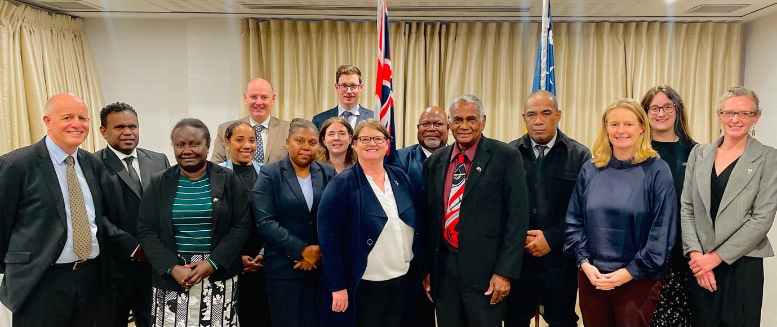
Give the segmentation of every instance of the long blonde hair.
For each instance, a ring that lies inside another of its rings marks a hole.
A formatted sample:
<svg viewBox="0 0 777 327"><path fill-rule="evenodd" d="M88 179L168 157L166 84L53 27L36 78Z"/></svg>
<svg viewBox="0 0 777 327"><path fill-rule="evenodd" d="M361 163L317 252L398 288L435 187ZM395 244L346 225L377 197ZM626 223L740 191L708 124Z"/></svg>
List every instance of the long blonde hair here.
<svg viewBox="0 0 777 327"><path fill-rule="evenodd" d="M612 145L609 140L607 132L607 116L612 110L621 108L629 110L635 114L640 124L644 131L639 136L631 159L633 163L641 163L651 158L658 157L658 153L651 147L650 131L650 127L647 115L638 102L629 98L624 98L611 103L604 112L602 116L602 125L593 147L593 162L596 167L602 168L608 165L612 157Z"/></svg>

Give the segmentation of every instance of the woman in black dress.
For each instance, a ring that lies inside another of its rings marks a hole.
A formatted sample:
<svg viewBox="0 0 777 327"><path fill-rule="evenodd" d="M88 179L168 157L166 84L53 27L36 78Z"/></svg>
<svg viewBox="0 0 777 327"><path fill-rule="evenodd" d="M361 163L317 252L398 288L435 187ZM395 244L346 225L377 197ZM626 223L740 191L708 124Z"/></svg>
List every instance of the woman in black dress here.
<svg viewBox="0 0 777 327"><path fill-rule="evenodd" d="M679 205L679 198L682 193L685 174L685 165L689 155L696 143L690 136L684 104L678 93L668 85L659 85L652 88L643 96L641 104L648 116L651 129L651 146L670 167L675 186ZM691 326L691 316L688 287L693 275L688 264L689 259L682 254L682 234L680 230L680 220L677 219L677 239L668 259L669 271L663 281L661 290L654 314L651 320L651 326L667 326L678 327Z"/></svg>

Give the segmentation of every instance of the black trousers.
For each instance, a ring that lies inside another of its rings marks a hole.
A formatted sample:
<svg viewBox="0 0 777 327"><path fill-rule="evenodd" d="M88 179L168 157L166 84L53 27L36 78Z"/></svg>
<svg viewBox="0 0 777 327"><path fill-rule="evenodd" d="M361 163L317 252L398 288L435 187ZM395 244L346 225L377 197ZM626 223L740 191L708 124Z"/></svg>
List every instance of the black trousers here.
<svg viewBox="0 0 777 327"><path fill-rule="evenodd" d="M277 327L312 327L319 326L317 297L320 279L320 273L315 271L300 279L278 279L266 278L265 280L271 313L272 326Z"/></svg>
<svg viewBox="0 0 777 327"><path fill-rule="evenodd" d="M132 310L135 326L140 327L147 327L151 326L150 317L152 292L151 281L151 275L152 273L150 264L142 262L133 262L135 271L133 280L121 277L112 279L108 287L104 292L100 302L101 310L98 320L97 326L105 326L126 327L128 323L129 312Z"/></svg>
<svg viewBox="0 0 777 327"><path fill-rule="evenodd" d="M92 327L95 323L99 310L99 299L100 293L98 285L98 260L91 260L77 270L67 267L56 267L52 266L48 268L20 310L14 313L12 318L14 327Z"/></svg>
<svg viewBox="0 0 777 327"><path fill-rule="evenodd" d="M355 292L355 301L356 327L400 327L407 296L407 286L408 284L407 275L403 275L386 281L375 281L361 280Z"/></svg>
<svg viewBox="0 0 777 327"><path fill-rule="evenodd" d="M263 270L259 270L258 272L239 275L239 289L238 316L241 326L271 326L271 321L268 295Z"/></svg>
<svg viewBox="0 0 777 327"><path fill-rule="evenodd" d="M501 327L506 307L505 300L493 305L489 303L492 296L483 295L485 291L480 291L465 283L461 278L458 261L458 255L454 253L446 253L441 256L439 281L437 287L435 300L438 325L442 327Z"/></svg>
<svg viewBox="0 0 777 327"><path fill-rule="evenodd" d="M521 279L512 281L510 293L507 297L507 312L505 318L505 327L529 327L535 314L537 305L543 305L542 316L550 327L578 327L578 317L575 311L578 285L577 280L577 269L574 262L566 258L560 258L552 252L540 257L534 257L526 253L522 264Z"/></svg>

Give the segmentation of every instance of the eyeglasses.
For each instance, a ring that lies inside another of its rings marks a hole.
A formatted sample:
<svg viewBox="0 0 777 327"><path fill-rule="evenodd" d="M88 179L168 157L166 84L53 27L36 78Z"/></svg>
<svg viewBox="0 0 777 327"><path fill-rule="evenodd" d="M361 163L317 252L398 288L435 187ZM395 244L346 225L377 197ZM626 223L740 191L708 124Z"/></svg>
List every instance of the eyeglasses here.
<svg viewBox="0 0 777 327"><path fill-rule="evenodd" d="M733 118L736 114L739 118L743 119L746 119L751 118L757 115L757 112L753 111L740 111L738 112L726 110L727 111L719 111L720 115L726 118Z"/></svg>
<svg viewBox="0 0 777 327"><path fill-rule="evenodd" d="M663 110L665 114L666 113L668 114L674 112L675 106L673 103L668 103L661 106L656 105L650 106L648 107L648 111L649 113L654 115L658 114L660 110Z"/></svg>
<svg viewBox="0 0 777 327"><path fill-rule="evenodd" d="M426 129L433 127L436 129L441 129L445 127L446 125L445 123L439 122L432 123L428 122L424 122L426 123L421 123L417 125L418 128L422 127Z"/></svg>
<svg viewBox="0 0 777 327"><path fill-rule="evenodd" d="M361 84L348 85L346 84L338 84L338 87L340 90L347 91L350 89L352 91L359 90L357 89L361 88Z"/></svg>
<svg viewBox="0 0 777 327"><path fill-rule="evenodd" d="M359 136L358 139L360 143L364 144L368 144L372 141L374 140L375 144L382 144L386 142L387 138L383 136L370 137L368 136Z"/></svg>

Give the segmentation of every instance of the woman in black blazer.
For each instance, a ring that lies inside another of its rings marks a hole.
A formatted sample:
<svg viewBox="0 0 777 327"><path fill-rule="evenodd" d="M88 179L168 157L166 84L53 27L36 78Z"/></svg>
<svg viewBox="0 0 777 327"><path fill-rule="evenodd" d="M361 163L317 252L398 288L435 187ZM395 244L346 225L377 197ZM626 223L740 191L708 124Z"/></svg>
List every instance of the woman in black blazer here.
<svg viewBox="0 0 777 327"><path fill-rule="evenodd" d="M152 277L153 295L151 318L155 326L195 326L210 325L237 326L237 277L243 269L239 254L249 232L250 224L248 195L239 178L230 170L206 161L210 140L209 131L202 121L195 119L182 119L174 128L171 137L175 152L175 157L178 164L153 176L142 201L137 229L139 242L148 257L154 272Z"/></svg>
<svg viewBox="0 0 777 327"><path fill-rule="evenodd" d="M407 285L419 285L420 278L414 257L418 247L415 241L418 229L415 207L416 194L408 177L400 168L384 164L383 160L391 139L383 125L377 120L367 119L357 126L352 146L358 154L358 163L345 169L334 178L323 194L318 215L318 230L324 263L324 276L320 294L322 305L321 326L399 326L406 311L406 300L415 299L419 288L410 293Z"/></svg>
<svg viewBox="0 0 777 327"><path fill-rule="evenodd" d="M336 173L332 165L316 162L315 157L319 146L316 127L307 120L297 118L292 120L286 142L288 154L283 160L262 166L257 182L253 190L254 211L259 233L265 239L264 254L265 275L270 304L272 325L277 327L316 326L316 302L320 277L321 255L316 232L316 218L319 200L326 186Z"/></svg>

